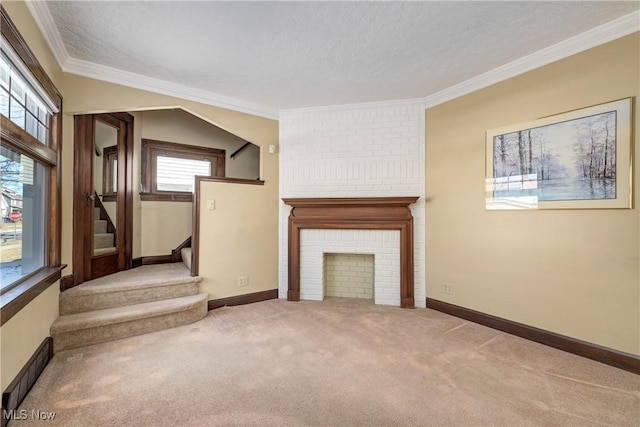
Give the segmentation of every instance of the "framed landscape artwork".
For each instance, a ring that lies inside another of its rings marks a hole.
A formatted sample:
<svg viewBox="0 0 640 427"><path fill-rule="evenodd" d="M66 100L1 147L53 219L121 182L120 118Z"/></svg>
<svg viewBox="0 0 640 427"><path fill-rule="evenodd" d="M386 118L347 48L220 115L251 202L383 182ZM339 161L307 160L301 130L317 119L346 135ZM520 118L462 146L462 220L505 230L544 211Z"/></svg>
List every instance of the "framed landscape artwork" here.
<svg viewBox="0 0 640 427"><path fill-rule="evenodd" d="M631 125L632 99L628 98L488 131L486 135L486 210L515 209L582 209L631 208L631 175L632 144Z"/></svg>

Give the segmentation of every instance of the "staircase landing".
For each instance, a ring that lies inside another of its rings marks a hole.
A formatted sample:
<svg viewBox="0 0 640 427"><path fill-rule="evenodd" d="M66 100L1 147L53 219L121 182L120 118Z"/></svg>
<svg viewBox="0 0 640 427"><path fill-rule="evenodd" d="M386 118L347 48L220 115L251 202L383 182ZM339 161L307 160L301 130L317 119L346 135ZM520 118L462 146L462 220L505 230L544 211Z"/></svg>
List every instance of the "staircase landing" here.
<svg viewBox="0 0 640 427"><path fill-rule="evenodd" d="M60 294L60 316L51 327L55 351L69 349L132 336L191 323L206 317L208 294L199 292L200 277L191 277L189 271L183 263L170 264L150 265L121 272L90 281Z"/></svg>

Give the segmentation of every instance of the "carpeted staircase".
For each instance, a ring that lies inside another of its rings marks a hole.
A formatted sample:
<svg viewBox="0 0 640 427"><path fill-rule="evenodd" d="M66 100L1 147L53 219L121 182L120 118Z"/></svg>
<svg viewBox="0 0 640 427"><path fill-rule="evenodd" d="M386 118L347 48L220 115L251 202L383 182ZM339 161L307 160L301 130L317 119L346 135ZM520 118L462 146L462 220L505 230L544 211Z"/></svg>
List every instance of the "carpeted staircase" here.
<svg viewBox="0 0 640 427"><path fill-rule="evenodd" d="M101 208L95 206L94 211L94 256L110 253L116 251L114 234L107 231L107 220L101 219Z"/></svg>
<svg viewBox="0 0 640 427"><path fill-rule="evenodd" d="M177 263L144 266L96 279L85 283L60 294L60 317L52 324L50 332L54 342L54 350L58 351L100 343L191 323L206 317L208 294L199 292L200 277L191 277L189 270L183 262Z"/></svg>

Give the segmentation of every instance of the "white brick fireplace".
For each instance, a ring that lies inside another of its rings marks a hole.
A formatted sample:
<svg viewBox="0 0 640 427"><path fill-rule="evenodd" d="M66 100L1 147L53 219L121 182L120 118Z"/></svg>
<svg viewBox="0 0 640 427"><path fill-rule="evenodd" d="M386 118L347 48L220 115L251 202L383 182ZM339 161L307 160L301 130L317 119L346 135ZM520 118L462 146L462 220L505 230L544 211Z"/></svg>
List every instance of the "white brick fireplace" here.
<svg viewBox="0 0 640 427"><path fill-rule="evenodd" d="M326 253L360 254L374 254L374 304L400 306L400 252L399 248L400 232L396 230L328 230L310 229L301 231L300 260L300 272L301 276L300 297L304 300L322 300L324 296L323 260Z"/></svg>
<svg viewBox="0 0 640 427"><path fill-rule="evenodd" d="M424 105L420 102L409 101L331 108L291 110L283 112L280 119L280 198L388 197L419 196L418 201L410 206L414 221L414 294L416 307L425 307L425 210ZM400 239L398 230L361 230L305 229L300 232L300 299L322 299L323 273L322 263L324 253L374 254L374 291L376 304L400 305ZM288 280L288 236L287 225L290 208L281 201L280 210L279 279L279 298L287 298Z"/></svg>

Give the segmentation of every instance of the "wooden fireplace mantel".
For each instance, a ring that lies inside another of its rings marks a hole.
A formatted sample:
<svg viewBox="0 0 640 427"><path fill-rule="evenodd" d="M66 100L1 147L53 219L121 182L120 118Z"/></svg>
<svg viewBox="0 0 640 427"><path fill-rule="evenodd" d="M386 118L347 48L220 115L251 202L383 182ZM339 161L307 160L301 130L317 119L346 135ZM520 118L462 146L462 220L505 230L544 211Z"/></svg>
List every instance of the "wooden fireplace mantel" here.
<svg viewBox="0 0 640 427"><path fill-rule="evenodd" d="M285 204L292 206L288 222L288 289L287 300L292 301L300 301L300 229L359 229L382 230L400 230L400 294L401 308L414 308L414 293L413 218L409 206L417 201L419 197L375 197L373 198L286 198L282 199Z"/></svg>

